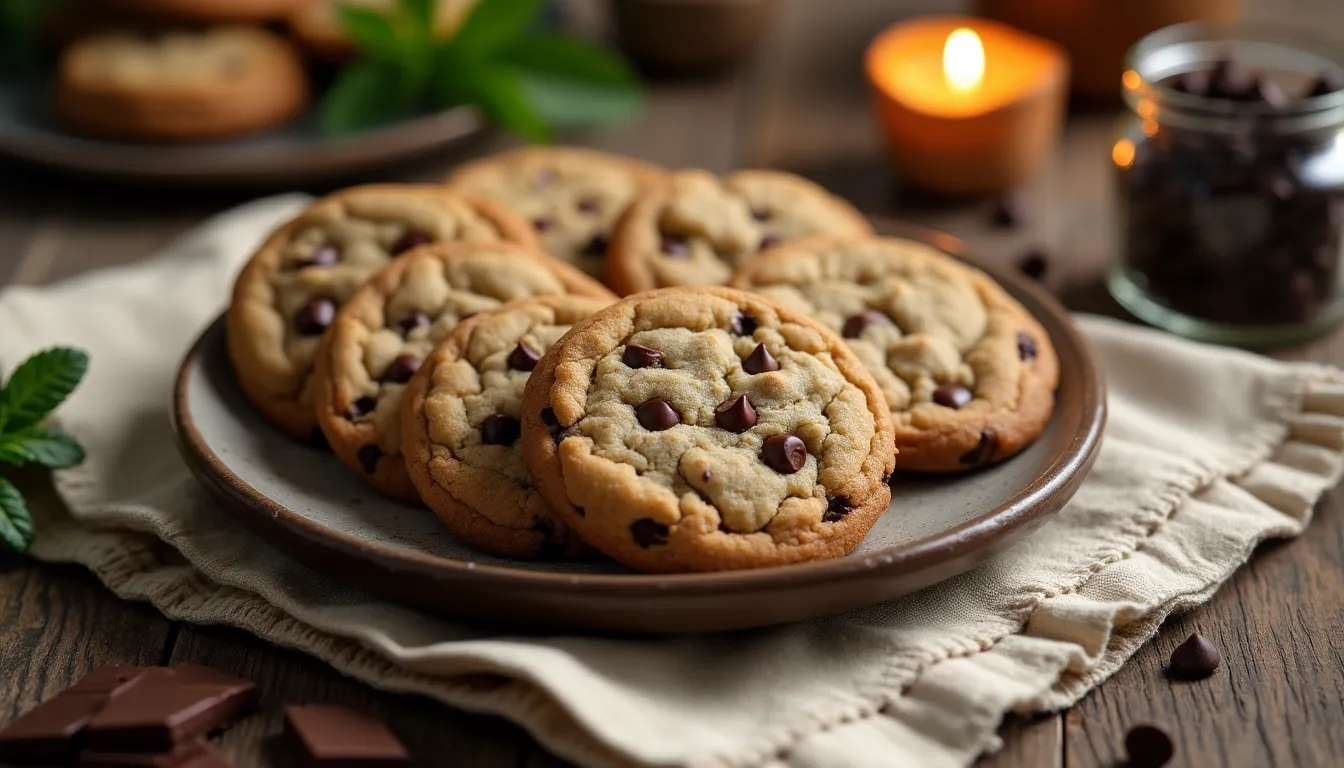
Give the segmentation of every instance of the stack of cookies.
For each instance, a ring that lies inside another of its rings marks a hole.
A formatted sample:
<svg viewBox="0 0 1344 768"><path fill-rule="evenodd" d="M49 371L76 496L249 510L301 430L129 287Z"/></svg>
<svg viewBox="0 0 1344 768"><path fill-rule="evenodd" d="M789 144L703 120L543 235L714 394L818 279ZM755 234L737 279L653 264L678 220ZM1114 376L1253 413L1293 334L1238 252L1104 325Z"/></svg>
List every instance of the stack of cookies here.
<svg viewBox="0 0 1344 768"><path fill-rule="evenodd" d="M228 346L242 388L263 415L293 437L326 443L345 465L388 496L428 506L453 534L485 552L524 560L607 556L647 573L765 567L844 555L855 548L891 502L890 475L897 470L949 473L978 469L1016 454L1042 431L1051 414L1058 365L1047 335L1030 314L989 277L922 243L879 237L852 206L802 178L775 171L671 172L634 160L574 149L526 149L477 161L452 173L445 186L375 185L348 189L316 202L274 233L240 274L228 315Z"/></svg>

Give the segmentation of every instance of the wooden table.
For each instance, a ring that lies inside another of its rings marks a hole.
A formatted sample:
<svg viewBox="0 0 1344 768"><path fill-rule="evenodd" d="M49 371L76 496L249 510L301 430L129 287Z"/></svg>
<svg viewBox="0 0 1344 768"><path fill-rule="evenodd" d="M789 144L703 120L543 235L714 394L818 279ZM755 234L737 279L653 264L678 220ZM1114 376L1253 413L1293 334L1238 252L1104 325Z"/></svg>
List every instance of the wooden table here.
<svg viewBox="0 0 1344 768"><path fill-rule="evenodd" d="M883 158L859 73L863 47L881 26L916 12L957 11L958 3L923 0L785 0L767 40L754 59L735 73L715 80L657 83L643 117L631 124L577 137L576 141L674 166L700 166L719 171L749 165L799 171L848 197L869 213L895 215L946 229L967 239L987 257L1012 262L1025 248L1041 246L1051 255L1048 284L1075 310L1115 312L1100 286L1100 274L1113 255L1107 161L1115 108L1074 115L1054 165L1027 191L1034 216L1022 229L1005 233L989 226L990 201L953 205L911 201L898 194ZM1068 712L1005 724L1006 749L982 762L994 766L1100 766L1117 764L1126 727L1141 720L1167 723L1175 733L1183 764L1202 766L1337 766L1344 749L1344 492L1337 488L1324 498L1306 535L1293 542L1266 544L1206 606L1173 621L1120 672ZM223 748L239 766L285 765L275 744L281 702L316 700L369 706L387 716L411 748L435 766L560 765L518 727L498 719L468 714L423 699L379 693L300 653L283 650L236 630L175 624L144 605L121 602L79 568L47 566L0 552L0 722L7 720L99 664L198 662L255 679L263 695L264 709L224 735ZM39 284L143 257L211 213L258 194L257 190L166 191L112 187L0 165L0 284ZM1160 673L1172 648L1197 628L1224 649L1225 669L1205 683L1172 686ZM1306 21L1318 28L1344 29L1344 5L1335 0L1252 0L1252 17ZM385 179L433 179L463 157L507 145L495 136L450 155L380 174ZM1344 331L1281 356L1344 364Z"/></svg>

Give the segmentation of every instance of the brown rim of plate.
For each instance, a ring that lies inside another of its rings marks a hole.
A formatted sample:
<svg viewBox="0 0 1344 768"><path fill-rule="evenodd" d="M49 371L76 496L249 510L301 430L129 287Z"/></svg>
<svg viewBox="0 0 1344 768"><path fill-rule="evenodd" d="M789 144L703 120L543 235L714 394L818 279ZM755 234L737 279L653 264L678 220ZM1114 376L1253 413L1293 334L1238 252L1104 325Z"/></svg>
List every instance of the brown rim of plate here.
<svg viewBox="0 0 1344 768"><path fill-rule="evenodd" d="M774 591L782 585L822 585L854 578L913 573L977 552L1020 527L1030 530L1063 506L1049 501L1058 494L1071 494L1083 480L1099 446L1106 419L1105 386L1096 359L1064 309L1049 293L1033 282L968 257L964 242L945 233L893 220L876 220L877 232L923 242L970 263L1031 300L1028 307L1047 330L1062 359L1080 362L1064 375L1081 379L1081 428L1066 451L1055 458L1045 472L1003 504L973 520L903 546L829 560L749 570L686 574L592 574L554 573L451 560L401 548L376 544L318 525L259 493L226 467L203 440L187 408L187 376L207 341L222 330L218 319L196 340L180 366L174 385L173 420L177 440L197 476L240 505L266 514L251 521L258 525L277 525L285 534L301 538L323 555L357 559L391 572L413 572L439 580L506 589L528 589L569 594L586 589L617 597L666 596L672 590L683 593Z"/></svg>

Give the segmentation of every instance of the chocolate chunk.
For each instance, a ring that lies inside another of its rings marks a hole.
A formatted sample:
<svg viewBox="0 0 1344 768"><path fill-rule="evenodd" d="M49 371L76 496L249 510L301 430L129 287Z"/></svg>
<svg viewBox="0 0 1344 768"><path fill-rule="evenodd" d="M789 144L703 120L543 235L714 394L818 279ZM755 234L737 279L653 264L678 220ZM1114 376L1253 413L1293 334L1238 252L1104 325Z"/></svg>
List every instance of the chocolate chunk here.
<svg viewBox="0 0 1344 768"><path fill-rule="evenodd" d="M224 765L221 763L197 762L203 752L207 751L207 743L202 739L183 743L168 752L119 752L90 750L86 749L79 753L77 764L78 768L189 768L193 766Z"/></svg>
<svg viewBox="0 0 1344 768"><path fill-rule="evenodd" d="M890 318L882 312L874 310L868 310L851 316L845 320L842 329L842 335L847 338L857 338L869 327L876 324L890 324Z"/></svg>
<svg viewBox="0 0 1344 768"><path fill-rule="evenodd" d="M664 255L674 258L686 258L691 255L690 244L685 238L666 234L661 238L660 245L660 250Z"/></svg>
<svg viewBox="0 0 1344 768"><path fill-rule="evenodd" d="M93 717L100 711L110 697L106 692L73 693L67 690L42 703L0 731L0 761L16 765L61 765L70 763L78 751L84 730Z"/></svg>
<svg viewBox="0 0 1344 768"><path fill-rule="evenodd" d="M746 373L754 375L760 373L778 371L780 366L776 358L769 351L763 343L759 343L753 351L743 362L743 369Z"/></svg>
<svg viewBox="0 0 1344 768"><path fill-rule="evenodd" d="M622 360L626 366L633 369L646 368L663 368L663 354L659 351L636 344L628 344L623 352Z"/></svg>
<svg viewBox="0 0 1344 768"><path fill-rule="evenodd" d="M399 255L416 247L433 242L433 238L422 232L412 229L404 233L393 245L391 251L393 255Z"/></svg>
<svg viewBox="0 0 1344 768"><path fill-rule="evenodd" d="M524 371L531 371L535 368L541 357L540 353L533 349L521 340L510 353L507 360L509 368L513 370Z"/></svg>
<svg viewBox="0 0 1344 768"><path fill-rule="evenodd" d="M961 464L969 466L981 465L990 459L997 447L997 434L993 429L983 428L977 446L964 454L959 459Z"/></svg>
<svg viewBox="0 0 1344 768"><path fill-rule="evenodd" d="M1028 250L1022 254L1018 261L1017 267L1020 272L1031 279L1039 281L1044 278L1048 271L1049 261L1045 252L1037 247Z"/></svg>
<svg viewBox="0 0 1344 768"><path fill-rule="evenodd" d="M1193 634L1174 650L1170 659L1169 674L1174 677L1192 680L1207 678L1214 673L1221 663L1221 655L1217 647L1209 640L1198 634Z"/></svg>
<svg viewBox="0 0 1344 768"><path fill-rule="evenodd" d="M396 326L403 337L408 335L417 329L424 327L428 327L432 321L427 313L417 311L397 321Z"/></svg>
<svg viewBox="0 0 1344 768"><path fill-rule="evenodd" d="M730 432L741 433L753 427L757 422L757 414L749 399L748 395L744 394L725 401L716 408L715 421L717 426Z"/></svg>
<svg viewBox="0 0 1344 768"><path fill-rule="evenodd" d="M758 326L756 318L750 314L745 312L739 312L733 321L730 330L733 334L741 336L749 336L753 335Z"/></svg>
<svg viewBox="0 0 1344 768"><path fill-rule="evenodd" d="M769 209L761 208L753 208L750 213L753 219L758 222L764 222L770 220L773 214Z"/></svg>
<svg viewBox="0 0 1344 768"><path fill-rule="evenodd" d="M597 213L600 208L600 204L598 200L592 197L586 197L578 200L576 207L580 212L591 215Z"/></svg>
<svg viewBox="0 0 1344 768"><path fill-rule="evenodd" d="M764 441L762 452L762 458L765 464L772 469L782 474L791 474L797 472L805 466L808 453L805 445L802 440L791 434L781 434L771 436Z"/></svg>
<svg viewBox="0 0 1344 768"><path fill-rule="evenodd" d="M358 420L375 410L378 402L375 397L367 396L362 396L353 402L348 414L348 419L352 421Z"/></svg>
<svg viewBox="0 0 1344 768"><path fill-rule="evenodd" d="M963 385L949 382L939 385L932 395L932 401L939 405L956 410L961 408L970 402L973 398L971 391Z"/></svg>
<svg viewBox="0 0 1344 768"><path fill-rule="evenodd" d="M351 766L374 768L399 768L411 765L409 753L397 737L381 722L371 716L344 707L319 705L284 707L285 735L298 764L304 768L344 768Z"/></svg>
<svg viewBox="0 0 1344 768"><path fill-rule="evenodd" d="M822 522L837 522L845 518L852 510L852 506L849 499L843 496L837 496L830 499L822 518Z"/></svg>
<svg viewBox="0 0 1344 768"><path fill-rule="evenodd" d="M519 439L521 432L521 425L515 417L505 414L496 413L488 416L481 422L480 429L482 442L488 445L509 446Z"/></svg>
<svg viewBox="0 0 1344 768"><path fill-rule="evenodd" d="M642 518L633 522L630 526L631 535L636 543L643 548L648 548L654 545L661 545L666 544L669 527L650 518Z"/></svg>
<svg viewBox="0 0 1344 768"><path fill-rule="evenodd" d="M124 666L107 666L94 669L62 693L75 694L101 694L113 696L123 691L146 675L157 672L159 668Z"/></svg>
<svg viewBox="0 0 1344 768"><path fill-rule="evenodd" d="M1127 733L1124 741L1131 768L1158 768L1168 762L1174 756L1175 746L1169 734L1162 727L1152 724L1143 724L1131 728Z"/></svg>
<svg viewBox="0 0 1344 768"><path fill-rule="evenodd" d="M553 219L543 217L534 219L531 222L532 226L537 232L542 233L546 232L553 228L555 223Z"/></svg>
<svg viewBox="0 0 1344 768"><path fill-rule="evenodd" d="M1332 73L1323 73L1314 80L1303 95L1304 98L1310 98L1327 95L1335 92L1344 89L1344 84L1337 76Z"/></svg>
<svg viewBox="0 0 1344 768"><path fill-rule="evenodd" d="M546 407L541 412L541 418L544 424L553 429L559 428L561 426L559 421L551 407Z"/></svg>
<svg viewBox="0 0 1344 768"><path fill-rule="evenodd" d="M357 453L357 460L367 474L374 474L379 460L383 454L381 448L375 444L367 444L359 449Z"/></svg>
<svg viewBox="0 0 1344 768"><path fill-rule="evenodd" d="M314 296L298 312L294 319L294 328L299 334L307 336L315 336L323 334L334 319L337 308L335 303L331 298L323 296Z"/></svg>
<svg viewBox="0 0 1344 768"><path fill-rule="evenodd" d="M650 431L661 431L669 429L679 424L681 420L679 415L666 400L659 398L653 398L639 405L636 410L639 423L646 429Z"/></svg>
<svg viewBox="0 0 1344 768"><path fill-rule="evenodd" d="M229 722L256 704L255 686L248 681L232 678L233 682L225 682L223 675L214 683L198 682L189 676L178 680L168 676L152 676L143 680L109 702L88 724L86 741L88 749L96 751L155 752L171 751L180 744L196 740Z"/></svg>
<svg viewBox="0 0 1344 768"><path fill-rule="evenodd" d="M1017 348L1020 360L1025 361L1036 359L1038 352L1037 344L1034 338L1025 332L1018 332L1017 337Z"/></svg>
<svg viewBox="0 0 1344 768"><path fill-rule="evenodd" d="M306 267L315 266L322 267L334 265L339 261L339 251L333 244L324 244L318 248L305 260L299 266Z"/></svg>
<svg viewBox="0 0 1344 768"><path fill-rule="evenodd" d="M402 354L393 359L384 371L380 381L387 383L407 383L419 369L421 361L418 357L408 354Z"/></svg>
<svg viewBox="0 0 1344 768"><path fill-rule="evenodd" d="M608 248L608 239L602 235L595 235L590 240L585 247L583 253L589 256L595 257L604 256Z"/></svg>
<svg viewBox="0 0 1344 768"><path fill-rule="evenodd" d="M1008 193L999 197L995 204L992 219L993 224L1000 228L1016 228L1026 221L1026 205L1022 195L1014 193Z"/></svg>

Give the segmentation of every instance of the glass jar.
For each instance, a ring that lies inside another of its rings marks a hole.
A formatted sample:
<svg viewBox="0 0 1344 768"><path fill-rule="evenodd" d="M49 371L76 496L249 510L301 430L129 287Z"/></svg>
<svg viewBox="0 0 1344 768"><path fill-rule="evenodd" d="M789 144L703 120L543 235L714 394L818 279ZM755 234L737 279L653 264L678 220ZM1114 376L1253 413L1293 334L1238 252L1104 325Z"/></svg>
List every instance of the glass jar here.
<svg viewBox="0 0 1344 768"><path fill-rule="evenodd" d="M1124 97L1131 110L1111 151L1118 181L1120 258L1108 276L1109 291L1128 310L1147 323L1199 340L1247 346L1267 346L1306 338L1344 319L1344 270L1340 269L1341 229L1344 217L1344 47L1298 35L1234 25L1191 23L1169 27L1145 37L1130 51L1123 79Z"/></svg>

